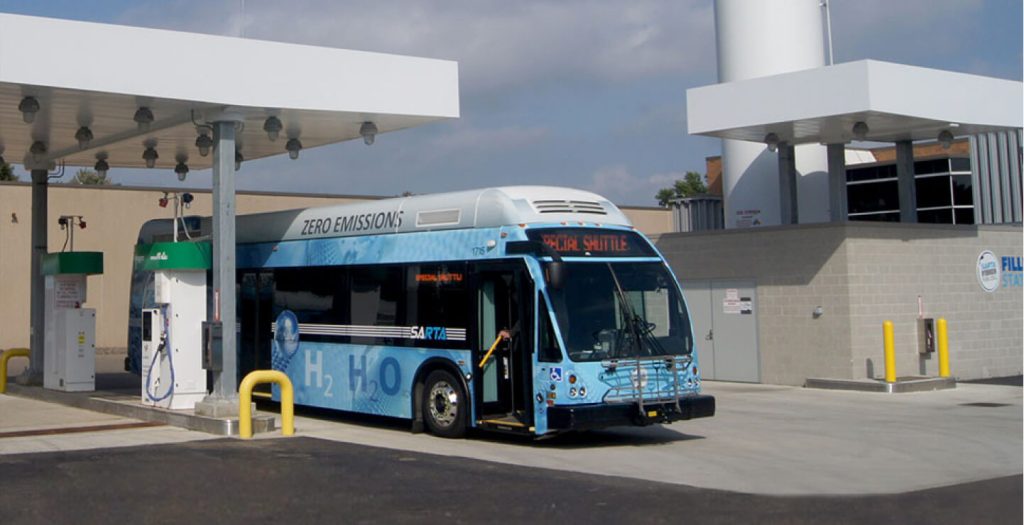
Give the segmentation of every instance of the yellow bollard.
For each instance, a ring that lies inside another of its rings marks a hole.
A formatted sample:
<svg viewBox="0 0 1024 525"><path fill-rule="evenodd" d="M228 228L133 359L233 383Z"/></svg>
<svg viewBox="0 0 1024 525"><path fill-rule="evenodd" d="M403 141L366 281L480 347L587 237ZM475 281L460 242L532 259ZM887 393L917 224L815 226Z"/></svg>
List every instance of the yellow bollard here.
<svg viewBox="0 0 1024 525"><path fill-rule="evenodd" d="M948 345L948 334L947 321L943 318L937 319L937 338L938 352L939 376L945 378L950 376L949 354Z"/></svg>
<svg viewBox="0 0 1024 525"><path fill-rule="evenodd" d="M249 439L253 436L251 407L252 399L252 390L256 385L264 383L277 383L281 389L281 399L282 435L289 436L294 434L294 392L292 384L288 377L282 372L278 371L258 370L247 374L240 384L239 391L240 404L239 409L239 436L244 439Z"/></svg>
<svg viewBox="0 0 1024 525"><path fill-rule="evenodd" d="M894 342L894 326L892 321L886 320L883 324L884 352L885 368L885 381L888 383L896 383L896 370Z"/></svg>
<svg viewBox="0 0 1024 525"><path fill-rule="evenodd" d="M30 350L26 348L14 348L2 352L2 357L0 357L0 393L5 393L7 384L7 370L8 362L11 358L20 357L30 358Z"/></svg>

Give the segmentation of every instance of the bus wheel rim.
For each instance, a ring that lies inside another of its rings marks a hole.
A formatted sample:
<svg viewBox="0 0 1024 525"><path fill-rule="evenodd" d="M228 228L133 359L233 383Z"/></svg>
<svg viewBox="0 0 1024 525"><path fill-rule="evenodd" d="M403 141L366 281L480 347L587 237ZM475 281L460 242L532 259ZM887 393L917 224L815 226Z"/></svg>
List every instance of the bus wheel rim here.
<svg viewBox="0 0 1024 525"><path fill-rule="evenodd" d="M433 386L430 393L429 411L433 420L443 426L450 426L456 419L458 408L458 393L447 381L440 381Z"/></svg>

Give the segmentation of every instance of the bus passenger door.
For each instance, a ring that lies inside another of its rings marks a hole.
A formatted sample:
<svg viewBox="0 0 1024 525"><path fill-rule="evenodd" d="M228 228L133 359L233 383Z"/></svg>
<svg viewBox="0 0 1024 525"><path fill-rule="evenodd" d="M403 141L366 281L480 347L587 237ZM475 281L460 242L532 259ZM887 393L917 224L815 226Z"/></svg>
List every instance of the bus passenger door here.
<svg viewBox="0 0 1024 525"><path fill-rule="evenodd" d="M531 357L533 342L531 313L532 286L522 265L506 264L499 265L478 265L476 274L477 278L478 326L474 360L478 367L493 345L494 350L476 374L481 379L474 382L479 420L489 425L519 429L532 427L532 404L529 397L532 390L532 372ZM508 330L511 339L495 342L502 330Z"/></svg>

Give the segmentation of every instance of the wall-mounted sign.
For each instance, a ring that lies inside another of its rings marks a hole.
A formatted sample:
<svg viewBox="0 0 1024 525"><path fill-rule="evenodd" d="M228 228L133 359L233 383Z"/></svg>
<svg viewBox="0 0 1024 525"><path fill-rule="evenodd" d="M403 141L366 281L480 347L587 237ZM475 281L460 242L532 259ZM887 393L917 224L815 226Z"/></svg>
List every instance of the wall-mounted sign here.
<svg viewBox="0 0 1024 525"><path fill-rule="evenodd" d="M977 277L981 288L987 292L994 292L1000 287L1000 271L999 262L994 254L990 250L985 250L979 254L976 266Z"/></svg>
<svg viewBox="0 0 1024 525"><path fill-rule="evenodd" d="M735 211L736 221L736 228L750 227L759 226L763 223L760 218L761 214L761 209L744 209Z"/></svg>
<svg viewBox="0 0 1024 525"><path fill-rule="evenodd" d="M726 296L723 300L723 314L732 314L749 315L753 314L752 301L750 297L739 297L731 298L727 290Z"/></svg>
<svg viewBox="0 0 1024 525"><path fill-rule="evenodd" d="M86 297L85 290L86 284L85 277L81 275L60 275L54 277L54 299L56 308L71 309L80 308Z"/></svg>

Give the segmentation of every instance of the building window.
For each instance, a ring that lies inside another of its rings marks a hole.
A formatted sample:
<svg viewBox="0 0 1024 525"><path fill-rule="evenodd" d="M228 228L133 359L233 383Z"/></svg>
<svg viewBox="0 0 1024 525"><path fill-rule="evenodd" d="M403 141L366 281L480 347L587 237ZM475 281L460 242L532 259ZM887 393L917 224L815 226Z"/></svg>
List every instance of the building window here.
<svg viewBox="0 0 1024 525"><path fill-rule="evenodd" d="M970 159L965 157L919 160L914 163L918 221L924 223L961 224L974 224L974 209L970 165ZM876 221L899 222L899 195L896 168L893 163L860 167L847 167L848 219L858 221Z"/></svg>

